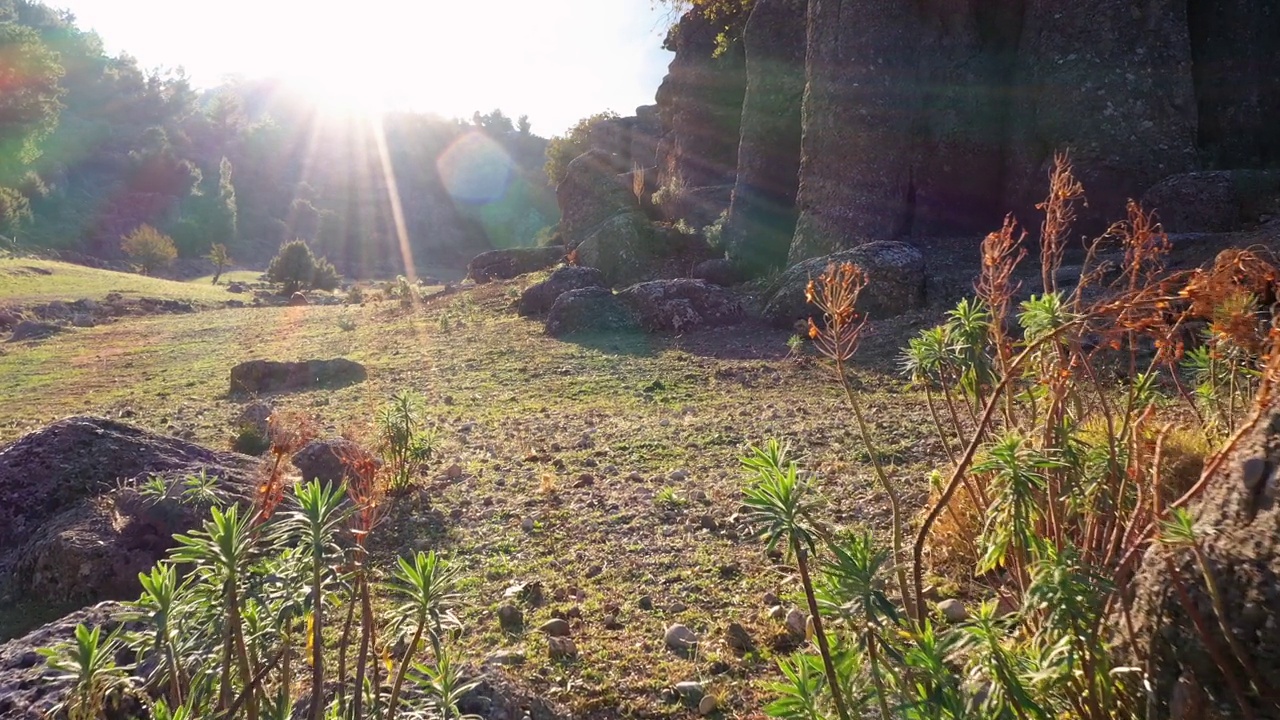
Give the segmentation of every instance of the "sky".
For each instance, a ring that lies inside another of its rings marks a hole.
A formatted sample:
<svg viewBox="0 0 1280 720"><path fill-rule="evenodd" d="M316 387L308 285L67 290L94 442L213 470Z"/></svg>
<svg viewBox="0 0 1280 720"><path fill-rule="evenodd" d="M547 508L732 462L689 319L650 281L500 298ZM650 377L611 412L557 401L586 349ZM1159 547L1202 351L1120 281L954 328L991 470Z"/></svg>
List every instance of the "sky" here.
<svg viewBox="0 0 1280 720"><path fill-rule="evenodd" d="M672 55L661 49L669 12L648 0L361 0L338 3L294 0L52 0L48 4L71 10L81 28L97 31L110 53L128 52L146 69L182 67L197 87L212 87L228 76L277 77L290 81L337 108L358 109L390 108L434 112L447 117L465 117L499 108L512 117L529 114L535 134L558 135L581 118L607 109L629 116L637 105L651 104Z"/></svg>

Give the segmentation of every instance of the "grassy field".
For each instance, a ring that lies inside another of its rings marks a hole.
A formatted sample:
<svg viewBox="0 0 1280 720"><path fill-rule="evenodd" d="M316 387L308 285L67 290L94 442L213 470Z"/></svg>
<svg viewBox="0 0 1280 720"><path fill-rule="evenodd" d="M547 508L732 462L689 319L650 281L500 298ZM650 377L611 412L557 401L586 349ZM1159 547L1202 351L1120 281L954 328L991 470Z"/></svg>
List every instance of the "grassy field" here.
<svg viewBox="0 0 1280 720"><path fill-rule="evenodd" d="M169 300L180 300L203 304L221 303L234 297L228 294L224 286L212 286L206 278L204 283L188 283L149 277L137 274L103 270L62 262L28 258L0 258L0 304L16 304L31 305L56 301L72 301L80 299L101 300L111 293L118 293L127 298L148 297ZM261 273L252 273L255 279Z"/></svg>
<svg viewBox="0 0 1280 720"><path fill-rule="evenodd" d="M523 650L529 661L507 671L582 717L676 717L696 714L664 699L663 689L683 680L702 680L726 705L726 717L758 715L768 681L776 676L775 655L790 648L782 626L760 599L769 590L795 603L798 585L785 566L773 564L737 521L743 478L737 462L749 445L775 436L801 450L804 467L820 476L828 519L883 530L889 518L826 366L813 357L789 354L786 333L750 325L681 337L624 335L565 342L545 336L539 323L517 317L508 307L528 279L463 291L410 311L390 301L353 307L249 308L138 318L63 333L38 343L0 345L0 443L68 414L128 415L132 422L225 449L244 400L228 397L229 369L241 360L347 357L367 365L369 381L342 389L287 394L270 398L278 407L312 414L325 433L369 437L374 411L399 389L421 391L439 428L442 453L412 493L399 499L377 542L385 563L402 551L437 548L467 569L464 648L476 659L500 649ZM941 456L922 401L891 371L901 333L924 319L907 319L867 338L860 373L882 448L919 502L925 476ZM572 617L580 659L566 664L548 661L545 638L532 630L519 637L501 633L495 614L508 586L540 581L549 601L524 616L531 629L553 617ZM71 270L54 268L60 297L86 297L111 291L205 293L198 283L170 283L88 270L78 286ZM664 628L681 621L705 638L695 658L676 657L663 647ZM729 650L723 632L731 621L745 625L761 650L741 657ZM54 291L25 280L27 292L50 298ZM605 629L604 616L616 613L622 629ZM458 462L463 477L450 480L443 471ZM11 300L21 294L0 283ZM13 272L25 261L0 266ZM646 595L654 609L640 609Z"/></svg>

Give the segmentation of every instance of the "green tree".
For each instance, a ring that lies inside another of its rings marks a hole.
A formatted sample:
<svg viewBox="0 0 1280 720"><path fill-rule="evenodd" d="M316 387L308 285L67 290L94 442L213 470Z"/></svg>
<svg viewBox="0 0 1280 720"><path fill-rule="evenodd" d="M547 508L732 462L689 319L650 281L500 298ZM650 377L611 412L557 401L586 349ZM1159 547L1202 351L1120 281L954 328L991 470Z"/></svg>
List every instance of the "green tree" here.
<svg viewBox="0 0 1280 720"><path fill-rule="evenodd" d="M267 275L270 282L282 284L282 294L291 294L300 290L311 288L329 290L335 289L340 281L340 277L333 265L325 258L316 258L305 241L300 239L283 244L279 252L269 265Z"/></svg>
<svg viewBox="0 0 1280 720"><path fill-rule="evenodd" d="M153 227L144 224L122 238L122 250L135 261L143 273L149 275L165 267L177 257L177 249L173 240Z"/></svg>
<svg viewBox="0 0 1280 720"><path fill-rule="evenodd" d="M40 143L56 126L64 90L58 83L64 72L55 54L43 43L34 31L11 22L0 23L0 234L12 234L20 224L31 219L30 194L23 191L24 177L29 174L29 165L40 156Z"/></svg>
<svg viewBox="0 0 1280 720"><path fill-rule="evenodd" d="M619 118L618 113L606 111L582 119L563 135L552 138L547 146L545 170L549 182L553 185L557 185L564 179L569 164L572 160L585 153L589 148L590 135L593 128L598 122Z"/></svg>
<svg viewBox="0 0 1280 720"><path fill-rule="evenodd" d="M205 257L215 264L215 273L213 277L212 284L217 285L221 275L227 265L232 262L230 255L225 244L219 243L215 243L211 248L210 252Z"/></svg>

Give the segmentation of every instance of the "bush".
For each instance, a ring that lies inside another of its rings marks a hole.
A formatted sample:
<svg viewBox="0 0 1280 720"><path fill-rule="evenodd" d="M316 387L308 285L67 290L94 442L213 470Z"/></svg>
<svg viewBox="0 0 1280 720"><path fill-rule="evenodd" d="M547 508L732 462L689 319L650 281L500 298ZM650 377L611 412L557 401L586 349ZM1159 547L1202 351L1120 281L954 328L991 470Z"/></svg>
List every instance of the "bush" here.
<svg viewBox="0 0 1280 720"><path fill-rule="evenodd" d="M280 250L269 266L267 272L268 281L282 285L282 294L289 295L303 289L333 290L339 286L340 276L332 264L324 258L316 258L304 240L294 240L281 246Z"/></svg>
<svg viewBox="0 0 1280 720"><path fill-rule="evenodd" d="M544 168L551 186L557 185L564 179L570 162L590 149L590 137L593 127L600 122L619 118L618 113L606 111L582 119L562 136L553 137L549 142L546 151L547 160Z"/></svg>
<svg viewBox="0 0 1280 720"><path fill-rule="evenodd" d="M215 272L212 281L212 285L217 285L223 271L232 261L226 245L219 243L212 245L210 251L205 257L215 265Z"/></svg>
<svg viewBox="0 0 1280 720"><path fill-rule="evenodd" d="M261 456L270 448L271 442L267 435L255 423L246 423L240 427L232 444L233 451L246 455Z"/></svg>
<svg viewBox="0 0 1280 720"><path fill-rule="evenodd" d="M122 250L135 262L142 273L149 275L169 265L177 256L177 249L173 240L149 225L144 224L122 239Z"/></svg>

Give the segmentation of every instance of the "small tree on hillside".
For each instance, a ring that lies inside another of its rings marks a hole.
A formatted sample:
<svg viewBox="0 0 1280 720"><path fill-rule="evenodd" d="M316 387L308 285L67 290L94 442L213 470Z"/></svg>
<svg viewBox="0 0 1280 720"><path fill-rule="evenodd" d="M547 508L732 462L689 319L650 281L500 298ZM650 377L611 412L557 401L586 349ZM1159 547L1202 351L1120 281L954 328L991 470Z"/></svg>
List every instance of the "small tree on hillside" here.
<svg viewBox="0 0 1280 720"><path fill-rule="evenodd" d="M144 224L122 239L122 249L137 265L143 274L149 275L165 267L177 257L177 249L173 240L150 225Z"/></svg>
<svg viewBox="0 0 1280 720"><path fill-rule="evenodd" d="M313 288L331 290L338 286L340 277L333 265L324 258L316 258L305 241L295 240L282 245L277 255L271 262L267 271L268 280L274 283L281 283L283 294L291 294L305 288Z"/></svg>
<svg viewBox="0 0 1280 720"><path fill-rule="evenodd" d="M215 273L213 277L212 284L217 285L221 275L227 265L229 265L232 261L226 246L220 243L215 243L211 248L210 252L205 257L215 265Z"/></svg>

